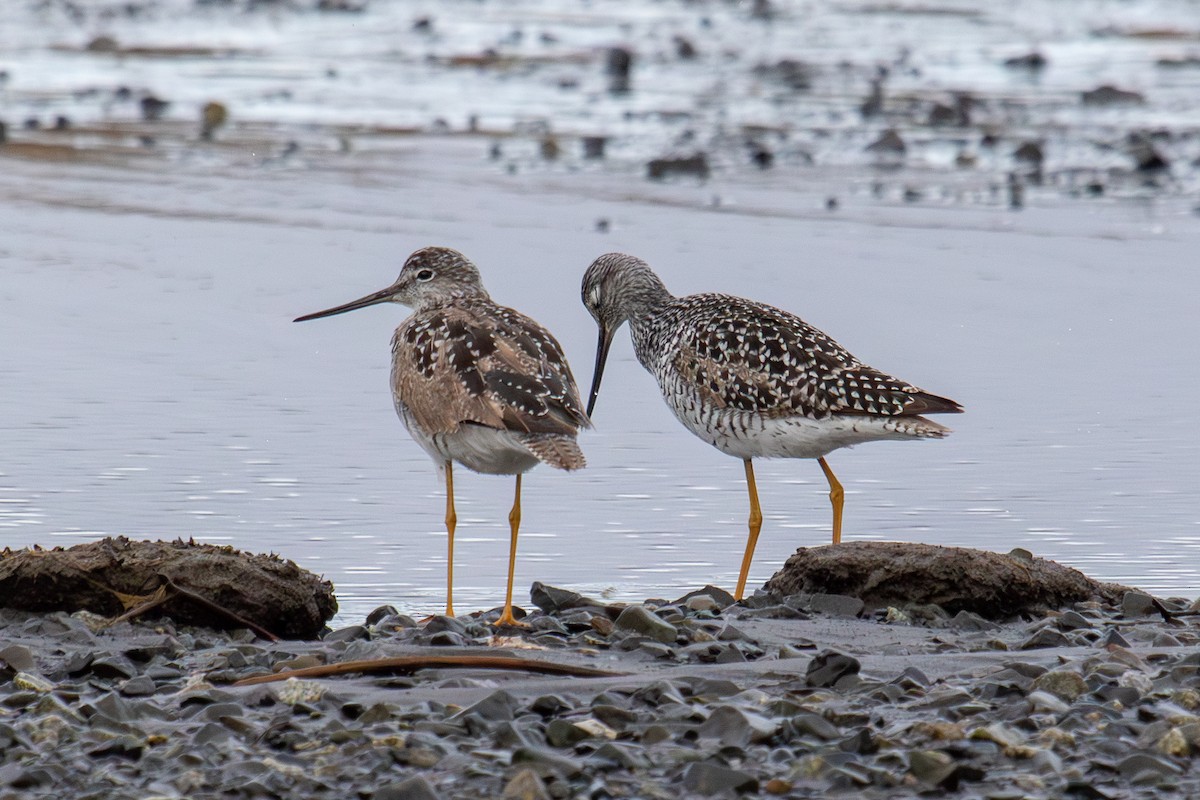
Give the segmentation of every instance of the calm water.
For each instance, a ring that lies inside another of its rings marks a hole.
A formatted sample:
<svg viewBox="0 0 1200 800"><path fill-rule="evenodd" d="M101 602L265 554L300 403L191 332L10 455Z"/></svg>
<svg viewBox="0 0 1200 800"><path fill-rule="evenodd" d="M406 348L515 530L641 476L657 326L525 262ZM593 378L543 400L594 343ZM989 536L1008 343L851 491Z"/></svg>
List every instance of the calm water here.
<svg viewBox="0 0 1200 800"><path fill-rule="evenodd" d="M71 89L127 83L173 93L180 123L214 91L255 124L229 130L226 146L207 149L168 129L157 151L138 158L0 159L0 546L67 545L99 536L186 537L283 554L335 581L345 620L386 601L414 611L435 611L444 593L443 492L431 464L395 419L387 387L389 335L405 311L384 306L296 326L290 319L388 285L411 249L428 244L454 245L478 262L495 299L528 312L560 336L582 384L590 380L595 328L577 299L581 272L597 254L620 249L646 257L676 293L721 289L795 310L872 364L966 405L947 441L874 443L830 456L846 489L846 538L896 539L1007 550L1018 545L1105 578L1190 597L1200 593L1200 437L1195 430L1199 217L1191 213L1193 172L1177 167L1173 186L1151 194L1130 183L1119 199L1063 200L1058 189L1030 192L1030 208L1015 214L986 189L999 173L942 171L932 139L907 171L877 173L850 156L870 131L848 117L826 150L814 134L815 166L786 161L767 173L725 166L707 183L645 184L636 160L680 135L670 124L623 113L690 93L699 127L716 144L721 112L696 99L725 82L648 58L667 91L608 98L596 65L568 62L503 76L427 68L429 78L410 99L380 69L424 69L426 50L475 52L514 27L494 10L471 26L463 6L435 4L441 38L410 39L411 5L376 2L366 16L215 17L207 35L261 53L218 60L103 60L48 48L107 30L98 23L43 32L32 15L0 34L24 48L3 91L0 118L67 110L88 125L137 115ZM669 415L622 333L615 345L592 431L581 439L591 466L571 476L540 467L526 478L517 598L534 579L628 599L675 594L707 582L732 586L744 544L746 504L741 465L691 438ZM1195 123L1178 78L1146 67L1159 54L1187 52L1181 43L1086 37L1084 20L1032 16L1024 28L1010 18L941 18L908 83L936 91L959 73L983 89L1049 103L1106 53L1126 62L1140 88L1161 92L1146 114L1184 127ZM536 138L506 139L504 160L488 159L489 137L361 137L343 154L332 126L348 123L427 125L439 113L459 125L472 110L504 127L541 112L576 131L619 126L609 167L535 163ZM512 479L458 473L457 596L463 611L502 601ZM764 581L795 548L829 540L827 488L815 462L759 463L765 522L751 581ZM675 29L707 42L682 6L660 22L658 5L627 4L628 28L586 5L566 17L523 3L521 52L546 48L537 31L553 30L565 52L621 41L667 41ZM856 38L883 51L917 23L897 15L854 30L833 16L824 64L846 56ZM1039 42L1064 69L1026 85L984 66ZM166 14L107 26L128 42L184 41L177 21ZM727 69L732 82L752 63L799 47L796 17ZM1151 25L1178 4L1095 4L1110 25ZM302 143L301 155L279 160L240 142L269 126ZM721 4L710 7L717 45L753 24ZM1054 156L1079 159L1088 137L1129 112L1103 112ZM743 120L781 106L769 96L747 94L723 112ZM351 56L336 36L313 38L318 21L378 44ZM862 89L825 72L825 105ZM554 77L576 69L591 83L564 99ZM325 60L337 57L343 80L332 94L323 88ZM897 195L909 183L925 191L925 202L902 204ZM974 44L950 44L963 25L982 31ZM292 91L290 101L265 99L271 81Z"/></svg>

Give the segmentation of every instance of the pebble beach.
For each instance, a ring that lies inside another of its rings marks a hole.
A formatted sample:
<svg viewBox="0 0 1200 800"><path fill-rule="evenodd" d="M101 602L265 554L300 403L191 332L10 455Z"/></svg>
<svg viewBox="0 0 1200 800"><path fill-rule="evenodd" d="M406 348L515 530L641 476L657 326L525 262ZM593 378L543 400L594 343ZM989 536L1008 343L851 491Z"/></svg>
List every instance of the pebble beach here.
<svg viewBox="0 0 1200 800"><path fill-rule="evenodd" d="M1194 624L1196 607L1180 599L1163 599L1166 617L1154 609L1150 596L1130 590L1115 607L1090 602L1025 621L994 623L968 611L951 616L934 605L882 609L862 616L862 601L838 595L774 596L761 592L739 605L721 590L705 586L679 599L616 605L536 583L524 629L493 630L498 610L456 618L437 616L418 621L387 606L316 641L267 643L242 630L224 633L175 626L169 620L124 622L101 630L93 615L0 613L0 797L151 798L351 797L373 800L476 798L860 797L1083 798L1190 797L1200 790L1194 756L1200 749L1200 634ZM241 679L346 660L449 655L508 656L597 672L581 677L462 667L235 685Z"/></svg>

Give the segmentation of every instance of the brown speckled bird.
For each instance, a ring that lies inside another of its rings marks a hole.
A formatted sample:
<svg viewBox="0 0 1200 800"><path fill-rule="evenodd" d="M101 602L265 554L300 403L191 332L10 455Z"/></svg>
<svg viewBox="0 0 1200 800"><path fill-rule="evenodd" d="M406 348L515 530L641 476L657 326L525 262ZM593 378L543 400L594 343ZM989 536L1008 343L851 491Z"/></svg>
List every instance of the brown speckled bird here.
<svg viewBox="0 0 1200 800"><path fill-rule="evenodd" d="M496 625L517 624L512 614L512 595L519 525L522 474L541 462L567 471L585 467L585 459L575 440L579 429L590 426L562 348L550 333L530 318L493 302L482 284L477 267L458 252L444 247L425 247L410 255L393 285L349 303L297 318L301 321L338 314L379 303L394 302L410 306L414 312L397 328L392 340L391 388L396 410L415 441L443 468L446 484L446 525L448 534L447 615L453 615L453 548L456 523L452 465L456 462L478 473L516 475L515 499L509 517L511 535L508 580L504 610Z"/></svg>
<svg viewBox="0 0 1200 800"><path fill-rule="evenodd" d="M823 456L836 449L878 439L943 438L950 430L919 415L963 411L956 401L933 395L866 365L825 334L790 313L768 305L721 293L674 297L644 261L626 254L612 253L597 258L585 272L581 298L599 326L599 342L587 413L594 408L612 336L628 320L637 359L657 380L667 405L689 431L724 453L743 459L750 501L749 534L734 597L741 599L762 521L752 465L754 457L816 458L828 480L833 513L833 543L840 542L844 491Z"/></svg>

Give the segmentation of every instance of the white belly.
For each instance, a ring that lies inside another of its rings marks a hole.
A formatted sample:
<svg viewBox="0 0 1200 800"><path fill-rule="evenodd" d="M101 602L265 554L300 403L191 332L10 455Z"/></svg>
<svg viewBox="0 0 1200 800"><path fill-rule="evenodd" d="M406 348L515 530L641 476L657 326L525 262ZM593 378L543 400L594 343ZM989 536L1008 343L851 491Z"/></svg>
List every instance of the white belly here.
<svg viewBox="0 0 1200 800"><path fill-rule="evenodd" d="M750 412L706 408L695 402L667 403L682 424L698 437L724 453L743 459L756 458L818 458L838 449L874 440L940 437L948 430L921 417L888 417L864 415L833 415L820 419L800 415L779 417L770 417Z"/></svg>
<svg viewBox="0 0 1200 800"><path fill-rule="evenodd" d="M460 464L473 471L481 473L513 475L524 473L540 462L511 432L474 424L461 424L455 432L429 435L416 424L406 406L397 402L397 412L412 437L437 463L439 467L447 460Z"/></svg>

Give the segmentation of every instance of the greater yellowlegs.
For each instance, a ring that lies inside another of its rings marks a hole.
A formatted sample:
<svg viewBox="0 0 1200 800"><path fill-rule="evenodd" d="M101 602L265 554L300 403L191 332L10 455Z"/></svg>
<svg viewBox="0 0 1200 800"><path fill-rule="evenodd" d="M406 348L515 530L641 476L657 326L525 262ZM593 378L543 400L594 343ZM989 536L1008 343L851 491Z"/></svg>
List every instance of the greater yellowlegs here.
<svg viewBox="0 0 1200 800"><path fill-rule="evenodd" d="M456 250L430 246L410 254L393 285L346 304L297 318L301 321L343 313L378 303L393 302L410 306L414 313L398 326L392 339L391 388L396 411L414 439L443 468L446 490L446 525L448 537L446 615L453 615L453 552L456 517L454 505L453 466L455 462L479 473L516 475L514 502L509 517L511 536L506 597L503 614L495 625L516 624L511 607L519 524L522 474L541 462L566 470L582 469L586 461L575 440L578 430L590 426L562 348L552 335L532 319L493 302L483 286L477 267Z"/></svg>
<svg viewBox="0 0 1200 800"><path fill-rule="evenodd" d="M613 334L628 320L637 359L657 380L667 404L686 429L722 452L743 459L750 503L749 533L735 594L741 600L762 521L752 465L754 457L816 458L828 480L833 513L832 538L835 544L841 540L843 489L823 456L836 449L878 439L941 438L950 430L920 415L963 411L958 402L928 393L862 363L832 339L794 315L771 306L724 294L671 295L659 277L640 258L614 252L596 259L587 270L582 283L582 300L599 325L599 339L588 409L589 417L595 404Z"/></svg>

